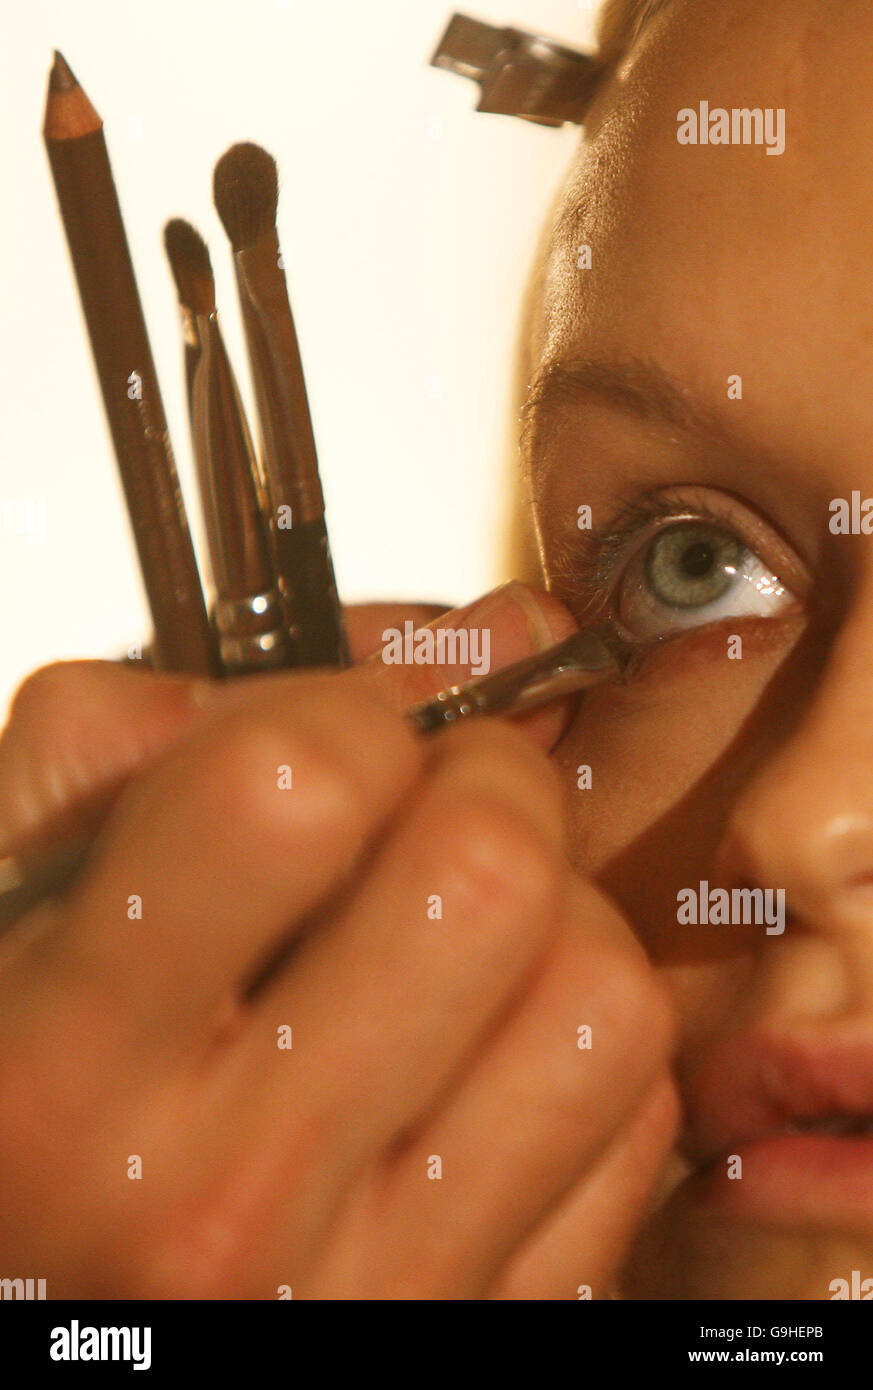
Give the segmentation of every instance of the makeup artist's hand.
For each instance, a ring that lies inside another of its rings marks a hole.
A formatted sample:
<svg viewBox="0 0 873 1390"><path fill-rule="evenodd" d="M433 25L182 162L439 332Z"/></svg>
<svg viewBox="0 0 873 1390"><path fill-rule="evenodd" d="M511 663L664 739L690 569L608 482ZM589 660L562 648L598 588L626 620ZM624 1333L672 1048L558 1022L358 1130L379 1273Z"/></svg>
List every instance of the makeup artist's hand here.
<svg viewBox="0 0 873 1390"><path fill-rule="evenodd" d="M48 1278L48 1297L278 1297L287 1285L298 1298L576 1297L581 1285L602 1296L664 1161L675 1121L668 1009L640 948L615 907L564 859L561 796L545 752L561 731L561 711L541 710L520 728L485 720L428 741L415 738L397 712L465 673L374 662L345 674L279 676L211 688L88 662L47 669L24 687L0 745L0 852L26 857L72 835L96 841L84 876L65 897L35 909L0 944L0 1264ZM553 599L514 587L465 617L491 633L493 668L572 632L573 622ZM382 631L432 614L408 608L361 610L350 622L359 656L378 644ZM239 1002L246 983L296 941L249 1003Z"/></svg>

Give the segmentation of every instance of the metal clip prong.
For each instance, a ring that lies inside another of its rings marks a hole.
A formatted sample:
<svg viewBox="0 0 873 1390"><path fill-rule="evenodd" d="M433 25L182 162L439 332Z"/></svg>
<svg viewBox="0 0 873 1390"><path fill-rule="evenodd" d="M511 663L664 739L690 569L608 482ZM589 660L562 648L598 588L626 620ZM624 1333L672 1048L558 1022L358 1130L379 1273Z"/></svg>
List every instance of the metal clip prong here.
<svg viewBox="0 0 873 1390"><path fill-rule="evenodd" d="M582 124L591 94L600 74L599 65L590 55L560 45L548 38L513 28L499 28L461 14L455 14L451 19L430 64L478 81L481 89L478 111L516 116L545 126L559 127L568 122Z"/></svg>

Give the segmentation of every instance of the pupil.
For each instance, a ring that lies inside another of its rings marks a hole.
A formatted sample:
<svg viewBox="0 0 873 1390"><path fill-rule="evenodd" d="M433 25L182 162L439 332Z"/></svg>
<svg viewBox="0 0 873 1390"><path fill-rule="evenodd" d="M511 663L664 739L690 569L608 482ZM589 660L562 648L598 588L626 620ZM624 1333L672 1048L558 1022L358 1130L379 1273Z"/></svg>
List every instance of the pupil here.
<svg viewBox="0 0 873 1390"><path fill-rule="evenodd" d="M709 572L714 562L714 554L711 545L703 541L690 544L684 551L680 561L683 572L691 578L701 578Z"/></svg>
<svg viewBox="0 0 873 1390"><path fill-rule="evenodd" d="M740 541L710 524L681 522L667 528L657 537L647 552L645 562L646 579L657 601L674 608L701 609L716 602L732 589L747 551Z"/></svg>

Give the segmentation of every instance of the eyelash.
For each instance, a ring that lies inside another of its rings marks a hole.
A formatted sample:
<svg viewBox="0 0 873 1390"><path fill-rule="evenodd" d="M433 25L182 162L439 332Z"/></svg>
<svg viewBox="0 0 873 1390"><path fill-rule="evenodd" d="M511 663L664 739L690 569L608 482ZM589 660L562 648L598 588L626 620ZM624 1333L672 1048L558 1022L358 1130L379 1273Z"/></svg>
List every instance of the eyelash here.
<svg viewBox="0 0 873 1390"><path fill-rule="evenodd" d="M578 543L565 546L555 557L552 576L560 579L577 597L581 595L583 612L587 613L604 608L612 596L619 577L622 562L629 559L636 545L647 532L659 523L689 519L708 523L723 533L742 539L727 523L725 517L698 500L693 507L676 498L671 498L661 493L652 493L626 504L608 528L586 533L581 552Z"/></svg>

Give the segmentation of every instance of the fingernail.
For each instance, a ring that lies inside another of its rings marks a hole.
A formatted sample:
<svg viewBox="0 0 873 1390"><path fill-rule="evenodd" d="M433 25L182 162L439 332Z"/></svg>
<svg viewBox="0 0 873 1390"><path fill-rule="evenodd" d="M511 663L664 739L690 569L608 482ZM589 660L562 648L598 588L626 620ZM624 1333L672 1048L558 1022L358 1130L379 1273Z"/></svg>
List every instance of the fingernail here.
<svg viewBox="0 0 873 1390"><path fill-rule="evenodd" d="M573 626L564 609L549 598L547 609L531 589L519 581L513 580L492 591L467 608L446 615L430 626L437 627L454 627L468 631L477 630L480 635L479 648L483 654L488 651L488 670L495 670L551 647L568 636ZM473 674L488 674L483 668Z"/></svg>

